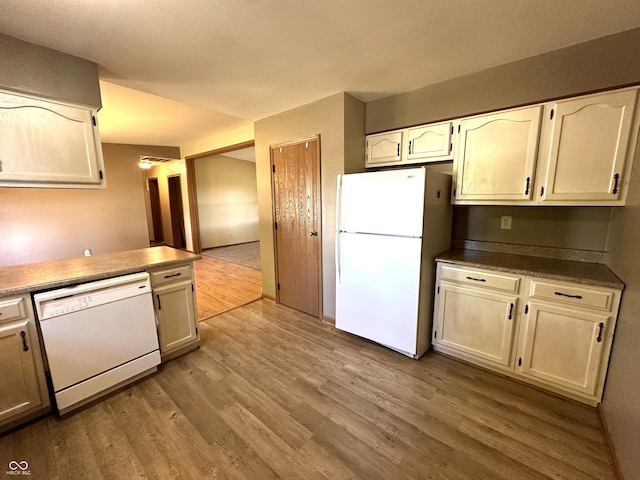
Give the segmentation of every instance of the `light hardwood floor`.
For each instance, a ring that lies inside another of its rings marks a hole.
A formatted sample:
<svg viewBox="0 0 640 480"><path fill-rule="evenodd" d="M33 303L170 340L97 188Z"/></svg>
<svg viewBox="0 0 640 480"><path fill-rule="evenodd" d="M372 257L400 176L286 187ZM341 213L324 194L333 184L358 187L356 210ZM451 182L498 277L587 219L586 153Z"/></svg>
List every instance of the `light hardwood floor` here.
<svg viewBox="0 0 640 480"><path fill-rule="evenodd" d="M0 464L27 460L34 479L218 478L223 479L476 479L614 479L596 410L539 391L428 351L419 362L342 332L309 316L262 299L201 323L201 348L163 365L158 373L67 418L48 417L0 438Z"/></svg>
<svg viewBox="0 0 640 480"><path fill-rule="evenodd" d="M261 298L262 294L261 272L255 269L210 257L203 256L200 260L194 262L196 285L196 299L199 320L202 321L211 317Z"/></svg>

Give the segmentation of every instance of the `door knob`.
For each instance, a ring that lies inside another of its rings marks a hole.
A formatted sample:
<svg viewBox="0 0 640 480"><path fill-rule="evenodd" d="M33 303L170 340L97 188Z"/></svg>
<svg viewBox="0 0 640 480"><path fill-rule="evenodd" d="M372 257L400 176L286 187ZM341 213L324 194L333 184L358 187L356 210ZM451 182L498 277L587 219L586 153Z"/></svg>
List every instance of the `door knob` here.
<svg viewBox="0 0 640 480"><path fill-rule="evenodd" d="M315 231L311 231L313 232L310 232L310 236L316 236L319 234Z"/></svg>

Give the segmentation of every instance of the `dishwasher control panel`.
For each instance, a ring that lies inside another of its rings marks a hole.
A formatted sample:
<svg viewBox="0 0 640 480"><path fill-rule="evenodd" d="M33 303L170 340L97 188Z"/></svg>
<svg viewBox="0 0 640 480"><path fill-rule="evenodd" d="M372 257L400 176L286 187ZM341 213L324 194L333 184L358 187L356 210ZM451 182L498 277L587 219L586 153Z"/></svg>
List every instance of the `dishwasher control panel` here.
<svg viewBox="0 0 640 480"><path fill-rule="evenodd" d="M143 294L151 294L149 275L144 272L124 276L111 278L36 294L33 296L38 318L41 321L70 314Z"/></svg>
<svg viewBox="0 0 640 480"><path fill-rule="evenodd" d="M45 319L70 313L86 309L92 307L92 298L90 294L85 296L77 297L68 297L63 299L53 300L47 302L41 303L40 319Z"/></svg>

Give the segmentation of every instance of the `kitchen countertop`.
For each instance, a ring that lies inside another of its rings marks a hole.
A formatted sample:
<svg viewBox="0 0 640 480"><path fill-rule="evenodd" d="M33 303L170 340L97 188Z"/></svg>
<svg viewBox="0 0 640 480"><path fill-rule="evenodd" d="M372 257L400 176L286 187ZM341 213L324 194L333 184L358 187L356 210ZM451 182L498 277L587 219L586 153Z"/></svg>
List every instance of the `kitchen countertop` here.
<svg viewBox="0 0 640 480"><path fill-rule="evenodd" d="M200 255L164 246L89 256L4 267L0 267L0 296L4 296L39 291L108 278L121 275L177 265L194 261L200 259Z"/></svg>
<svg viewBox="0 0 640 480"><path fill-rule="evenodd" d="M574 282L589 285L620 289L624 289L624 283L604 264L546 258L490 252L477 250L453 249L437 256L436 261L458 264L471 267L488 268L499 271L535 277L542 277L562 281Z"/></svg>

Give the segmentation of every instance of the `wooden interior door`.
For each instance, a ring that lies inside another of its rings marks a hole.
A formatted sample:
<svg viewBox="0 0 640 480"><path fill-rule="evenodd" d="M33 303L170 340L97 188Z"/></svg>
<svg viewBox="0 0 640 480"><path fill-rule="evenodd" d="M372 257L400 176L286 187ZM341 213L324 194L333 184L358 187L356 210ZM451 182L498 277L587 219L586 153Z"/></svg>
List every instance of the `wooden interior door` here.
<svg viewBox="0 0 640 480"><path fill-rule="evenodd" d="M164 240L162 221L160 197L158 179L156 178L148 178L148 188L150 200L151 217L153 230L153 237L151 240L155 242L163 242Z"/></svg>
<svg viewBox="0 0 640 480"><path fill-rule="evenodd" d="M171 219L171 223L173 246L175 248L186 248L186 240L181 186L180 179L180 175L176 175L168 178L169 202Z"/></svg>
<svg viewBox="0 0 640 480"><path fill-rule="evenodd" d="M321 216L320 159L319 136L272 147L271 152L274 204L276 265L277 297L278 302L317 317L321 316L322 287L321 250Z"/></svg>

